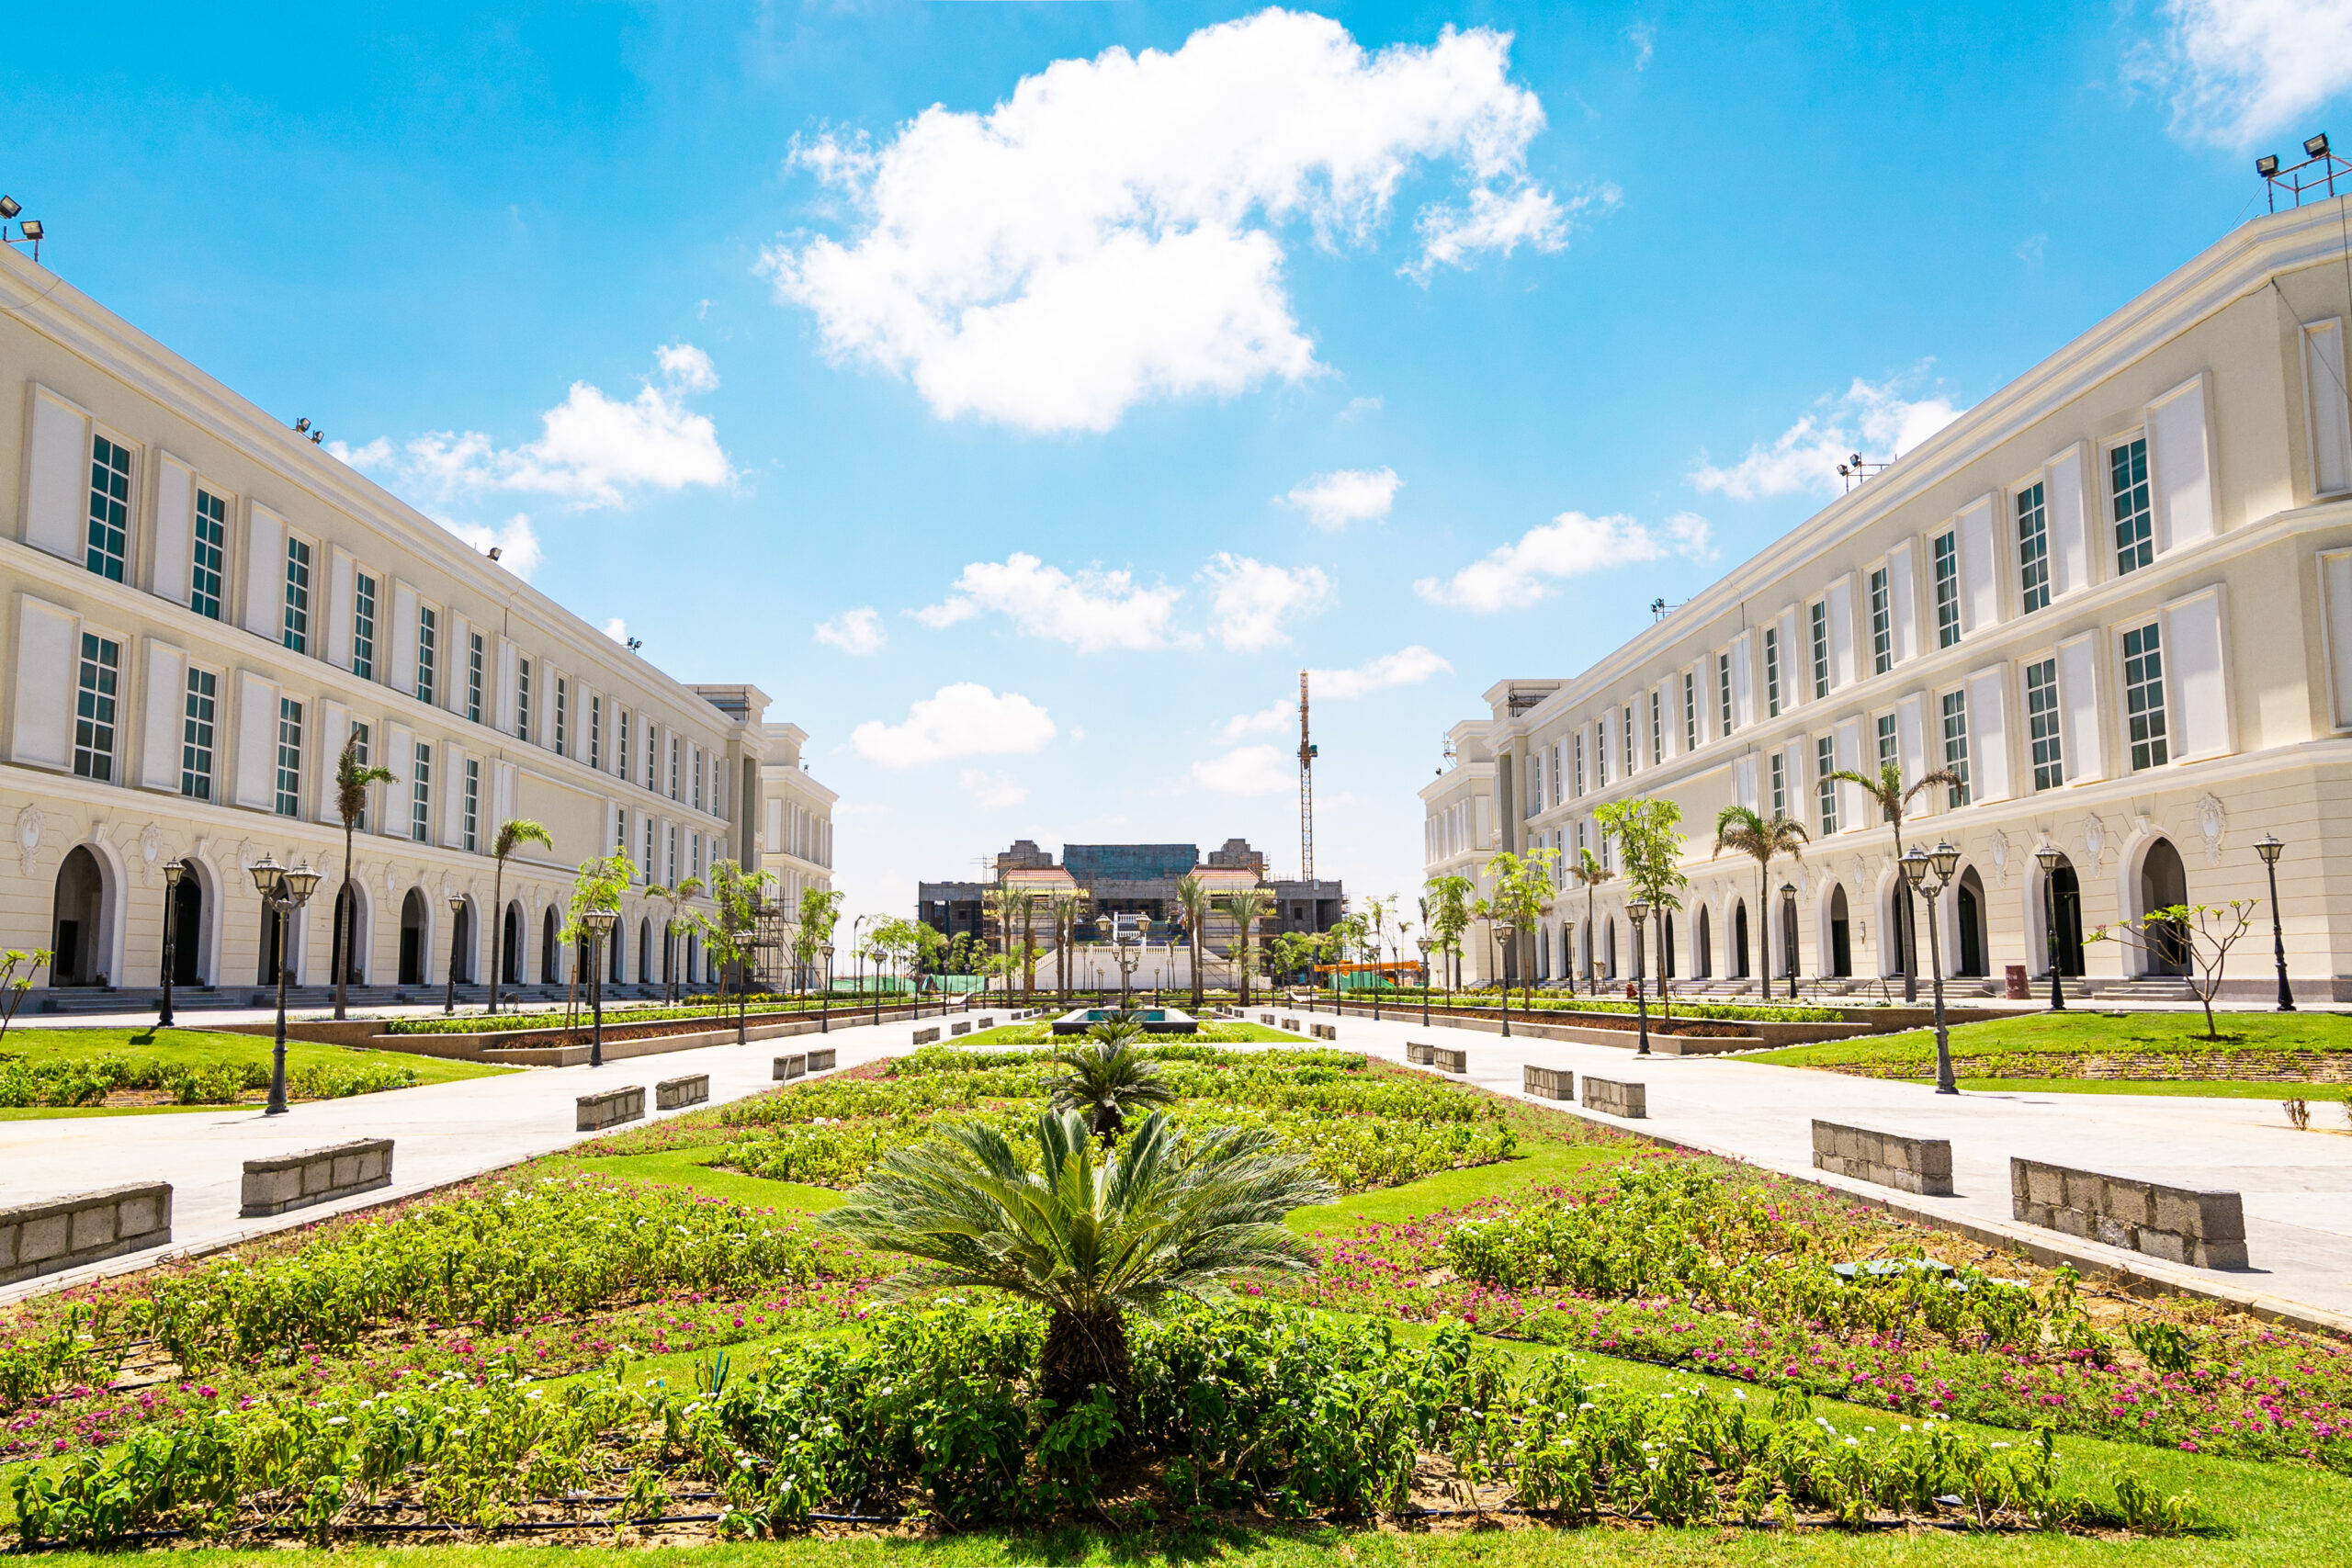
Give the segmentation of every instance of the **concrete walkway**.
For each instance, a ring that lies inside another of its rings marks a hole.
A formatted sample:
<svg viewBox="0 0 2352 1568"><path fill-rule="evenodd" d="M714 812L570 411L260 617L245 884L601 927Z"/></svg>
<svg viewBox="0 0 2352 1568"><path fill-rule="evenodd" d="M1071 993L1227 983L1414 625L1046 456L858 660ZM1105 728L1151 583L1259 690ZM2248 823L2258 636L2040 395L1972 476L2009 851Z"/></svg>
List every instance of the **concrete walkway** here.
<svg viewBox="0 0 2352 1568"><path fill-rule="evenodd" d="M910 1050L913 1022L849 1023L836 1018L831 1032L651 1055L591 1067L536 1068L493 1077L297 1104L284 1117L266 1118L257 1109L0 1122L0 1203L18 1204L139 1181L166 1180L174 1186L173 1244L0 1289L1 1303L89 1279L125 1272L175 1255L206 1250L463 1179L598 1136L574 1132L576 1097L611 1088L643 1086L650 1121L657 1080L707 1073L712 1104L746 1098L771 1087L774 1057L831 1045L842 1068ZM238 1213L244 1160L297 1152L363 1137L394 1139L393 1187L266 1219L242 1219Z"/></svg>
<svg viewBox="0 0 2352 1568"><path fill-rule="evenodd" d="M1637 1056L1628 1048L1550 1042L1390 1019L1324 1013L1313 1021L1337 1023L1338 1044L1401 1062L1408 1039L1465 1049L1468 1082L1523 1100L1521 1068L1529 1063L1646 1085L1647 1120L1624 1122L1563 1103L1555 1108L1847 1190L1910 1211L2107 1267L2352 1333L2352 1138L2333 1105L2314 1105L2312 1132L2292 1131L2274 1100L2098 1094L1985 1093L1938 1096L1928 1087L1717 1057ZM2243 1195L2251 1269L2242 1271L2200 1270L2013 1221L2007 1161L2013 1156ZM1900 1134L1950 1139L1953 1151L1955 1195L1930 1199L1828 1175L1812 1168L1811 1121L1818 1119ZM1310 1017L1287 1006L1281 1016Z"/></svg>

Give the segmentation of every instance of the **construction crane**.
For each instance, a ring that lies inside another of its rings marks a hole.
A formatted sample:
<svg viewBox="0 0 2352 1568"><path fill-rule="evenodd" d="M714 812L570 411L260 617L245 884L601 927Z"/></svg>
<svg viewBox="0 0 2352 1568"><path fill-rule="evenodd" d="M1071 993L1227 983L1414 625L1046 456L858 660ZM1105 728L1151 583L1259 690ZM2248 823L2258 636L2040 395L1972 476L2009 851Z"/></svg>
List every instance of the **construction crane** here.
<svg viewBox="0 0 2352 1568"><path fill-rule="evenodd" d="M1302 881L1311 884L1315 881L1314 856L1312 765L1318 750L1311 741L1309 728L1309 688L1308 672L1302 670L1299 685L1300 741L1298 750Z"/></svg>

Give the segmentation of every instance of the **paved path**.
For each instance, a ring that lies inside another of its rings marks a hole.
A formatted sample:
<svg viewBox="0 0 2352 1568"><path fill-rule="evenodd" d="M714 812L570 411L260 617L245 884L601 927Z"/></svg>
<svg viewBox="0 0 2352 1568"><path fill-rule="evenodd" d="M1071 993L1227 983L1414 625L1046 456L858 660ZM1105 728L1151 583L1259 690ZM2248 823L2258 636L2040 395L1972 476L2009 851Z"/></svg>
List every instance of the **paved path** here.
<svg viewBox="0 0 2352 1568"><path fill-rule="evenodd" d="M1557 1106L1595 1122L1625 1126L2020 1239L2254 1304L2316 1309L2317 1318L2352 1332L2352 1143L2333 1106L2316 1106L2312 1124L2338 1131L2295 1133L2273 1100L2096 1094L1969 1093L1945 1098L1922 1086L1716 1057L1634 1056L1631 1049L1560 1043L1476 1031L1319 1012L1314 1021L1338 1023L1338 1043L1401 1062L1408 1038L1466 1049L1470 1080L1496 1092L1523 1099L1521 1067L1529 1063L1646 1084L1648 1120L1624 1122L1579 1107ZM2012 1220L2007 1160L2013 1156L2243 1194L2251 1265L2245 1272L2196 1269L2027 1225ZM1948 1138L1953 1148L1955 1196L1927 1199L1814 1170L1810 1122L1815 1118L1906 1134Z"/></svg>
<svg viewBox="0 0 2352 1568"><path fill-rule="evenodd" d="M0 1289L0 1302L16 1300L68 1283L140 1268L175 1253L207 1249L465 1179L597 1136L573 1131L575 1097L607 1088L643 1085L650 1121L657 1080L707 1072L713 1104L744 1098L771 1087L773 1057L831 1044L842 1068L910 1049L913 1022L846 1024L837 1020L830 1032L643 1056L591 1067L548 1068L296 1105L284 1117L268 1118L253 1110L0 1122L0 1203L28 1202L135 1181L165 1180L174 1184L173 1245ZM393 1187L266 1219L244 1220L238 1215L243 1167L246 1159L305 1150L366 1136L395 1140Z"/></svg>

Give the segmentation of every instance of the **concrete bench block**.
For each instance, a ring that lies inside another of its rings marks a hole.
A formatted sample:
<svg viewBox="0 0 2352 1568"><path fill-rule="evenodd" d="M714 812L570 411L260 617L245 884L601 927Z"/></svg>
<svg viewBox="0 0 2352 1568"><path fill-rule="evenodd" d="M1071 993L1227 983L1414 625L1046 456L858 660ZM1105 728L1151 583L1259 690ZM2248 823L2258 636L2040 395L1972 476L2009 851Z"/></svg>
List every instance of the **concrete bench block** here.
<svg viewBox="0 0 2352 1568"><path fill-rule="evenodd" d="M662 1080L656 1085L656 1107L660 1110L668 1111L707 1102L709 1098L709 1079L707 1074L695 1074Z"/></svg>
<svg viewBox="0 0 2352 1568"><path fill-rule="evenodd" d="M808 1058L804 1053L774 1057L772 1068L772 1081L786 1081L804 1076L808 1070Z"/></svg>
<svg viewBox="0 0 2352 1568"><path fill-rule="evenodd" d="M1313 1038L1328 1041L1337 1041L1337 1025L1317 1023L1311 1026L1310 1032Z"/></svg>
<svg viewBox="0 0 2352 1568"><path fill-rule="evenodd" d="M130 1184L28 1204L0 1208L0 1284L6 1284L167 1244L171 1238L173 1190L167 1182Z"/></svg>
<svg viewBox="0 0 2352 1568"><path fill-rule="evenodd" d="M1922 1195L1951 1196L1953 1190L1950 1141L1914 1137L1815 1120L1812 1123L1814 1167L1829 1172Z"/></svg>
<svg viewBox="0 0 2352 1568"><path fill-rule="evenodd" d="M1549 1068L1528 1065L1523 1067L1523 1091L1531 1096L1558 1100L1573 1101L1575 1098L1575 1076L1572 1070Z"/></svg>
<svg viewBox="0 0 2352 1568"><path fill-rule="evenodd" d="M1467 1071L1466 1050L1459 1047L1431 1046L1430 1051L1430 1065L1440 1071L1451 1074L1462 1074Z"/></svg>
<svg viewBox="0 0 2352 1568"><path fill-rule="evenodd" d="M390 1139L363 1140L243 1162L240 1215L247 1217L272 1215L390 1185L393 1145Z"/></svg>
<svg viewBox="0 0 2352 1568"><path fill-rule="evenodd" d="M1276 1021L1275 1013L1268 1012L1260 1014L1259 1019L1260 1023L1266 1027L1274 1027Z"/></svg>
<svg viewBox="0 0 2352 1568"><path fill-rule="evenodd" d="M812 1073L830 1070L835 1068L837 1057L837 1048L825 1047L821 1048L811 1048L808 1053L808 1070Z"/></svg>
<svg viewBox="0 0 2352 1568"><path fill-rule="evenodd" d="M1432 1045L1426 1043L1408 1042L1405 1048L1408 1064L1426 1066L1431 1065Z"/></svg>
<svg viewBox="0 0 2352 1568"><path fill-rule="evenodd" d="M995 1018L991 1015L982 1015L977 1021L977 1028L984 1031L995 1027Z"/></svg>
<svg viewBox="0 0 2352 1568"><path fill-rule="evenodd" d="M969 1021L956 1021L952 1023L950 1030L951 1036L962 1036L970 1032L972 1027Z"/></svg>
<svg viewBox="0 0 2352 1568"><path fill-rule="evenodd" d="M2011 1159L2012 1215L2021 1222L2175 1262L2212 1269L2242 1269L2248 1267L2242 1196L2234 1191L2184 1189L2154 1179L2106 1172L2093 1172L2015 1157Z"/></svg>
<svg viewBox="0 0 2352 1568"><path fill-rule="evenodd" d="M1280 1026L1284 1031L1295 1033L1300 1032L1300 1024L1297 1018L1286 1018L1282 1019Z"/></svg>
<svg viewBox="0 0 2352 1568"><path fill-rule="evenodd" d="M915 1030L912 1036L912 1043L917 1046L939 1043L941 1032L937 1025L927 1028Z"/></svg>
<svg viewBox="0 0 2352 1568"><path fill-rule="evenodd" d="M577 1097L577 1131L595 1131L622 1122L642 1119L645 1114L645 1094L642 1086L629 1086Z"/></svg>
<svg viewBox="0 0 2352 1568"><path fill-rule="evenodd" d="M1582 1081L1582 1103L1588 1109L1623 1119L1646 1119L1645 1083L1601 1079L1587 1074Z"/></svg>

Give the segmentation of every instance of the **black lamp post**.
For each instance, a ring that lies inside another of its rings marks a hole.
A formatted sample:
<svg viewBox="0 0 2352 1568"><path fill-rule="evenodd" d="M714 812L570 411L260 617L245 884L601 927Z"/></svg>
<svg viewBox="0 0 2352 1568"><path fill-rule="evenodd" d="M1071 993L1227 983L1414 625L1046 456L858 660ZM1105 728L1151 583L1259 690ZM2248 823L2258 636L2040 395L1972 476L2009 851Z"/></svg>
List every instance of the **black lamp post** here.
<svg viewBox="0 0 2352 1568"><path fill-rule="evenodd" d="M604 945L611 934L617 917L615 910L594 908L583 912L582 919L588 928L591 939L590 987L593 1025L590 1064L591 1068L603 1066L603 1047L601 998Z"/></svg>
<svg viewBox="0 0 2352 1568"><path fill-rule="evenodd" d="M1899 861L1907 884L1921 895L1927 905L1928 923L1929 927L1938 1078L1936 1093L1958 1094L1950 1052L1941 969L1939 928L1936 919L1935 900L1955 871L1960 852L1948 842L1940 842L1931 855L1915 847Z"/></svg>
<svg viewBox="0 0 2352 1568"><path fill-rule="evenodd" d="M2268 880L2269 896L2273 909L2274 950L2278 984L2277 1011L2297 1011L2290 991L2283 944L2283 928L2278 903L2275 868L2285 845L2273 835L2267 834L2256 846L2265 863Z"/></svg>
<svg viewBox="0 0 2352 1568"><path fill-rule="evenodd" d="M460 894L451 894L447 900L451 915L451 946L445 981L445 1015L454 1014L454 994L459 963L463 918L467 906L466 897Z"/></svg>
<svg viewBox="0 0 2352 1568"><path fill-rule="evenodd" d="M1416 940L1421 961L1422 1022L1426 1029L1430 1023L1430 997L1431 977L1429 964L1430 940L1425 934Z"/></svg>
<svg viewBox="0 0 2352 1568"><path fill-rule="evenodd" d="M1798 956L1796 927L1796 890L1792 883L1784 883L1781 890L1784 907L1783 942L1789 1000L1795 1001L1798 996Z"/></svg>
<svg viewBox="0 0 2352 1568"><path fill-rule="evenodd" d="M161 982L162 991L158 1027L171 1027L175 1022L172 988L175 965L175 934L176 888L188 868L184 863L175 862L164 868L166 886L166 906L164 910Z"/></svg>
<svg viewBox="0 0 2352 1568"><path fill-rule="evenodd" d="M2049 962L2051 977L2051 1009L2054 1011L2066 1010L2061 976L2062 939L2060 933L2059 908L2054 885L2054 874L2064 855L2055 845L2045 844L2035 852L2035 857L2044 877Z"/></svg>
<svg viewBox="0 0 2352 1568"><path fill-rule="evenodd" d="M1652 908L1647 901L1637 897L1627 903L1625 911L1631 926L1637 995L1638 1030L1637 1055L1650 1055L1646 1003L1645 922Z"/></svg>
<svg viewBox="0 0 2352 1568"><path fill-rule="evenodd" d="M273 912L277 920L277 997L272 1075L266 1116L287 1114L286 1051L287 997L291 915L305 905L321 878L305 865L283 868L266 855L251 869L266 909Z"/></svg>
<svg viewBox="0 0 2352 1568"><path fill-rule="evenodd" d="M834 946L828 941L820 943L818 950L824 962L825 976L823 988L820 994L820 1033L830 1033L830 999Z"/></svg>
<svg viewBox="0 0 2352 1568"><path fill-rule="evenodd" d="M1515 947L1516 927L1514 922L1504 919L1494 919L1489 923L1497 936L1498 958L1497 971L1500 990L1501 1038L1510 1038L1510 1025L1509 1007L1510 959L1515 958L1517 951Z"/></svg>

